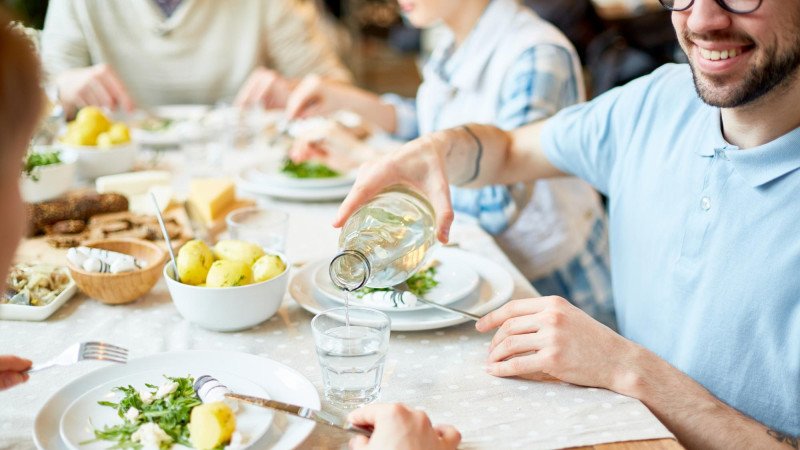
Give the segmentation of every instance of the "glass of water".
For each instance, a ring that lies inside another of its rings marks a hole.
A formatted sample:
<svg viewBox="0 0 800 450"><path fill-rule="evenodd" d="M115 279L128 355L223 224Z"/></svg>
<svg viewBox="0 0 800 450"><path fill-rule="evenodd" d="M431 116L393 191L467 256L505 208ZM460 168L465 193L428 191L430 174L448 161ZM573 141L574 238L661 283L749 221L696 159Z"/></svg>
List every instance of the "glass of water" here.
<svg viewBox="0 0 800 450"><path fill-rule="evenodd" d="M233 211L226 216L227 228L231 239L240 240L254 243L267 250L273 250L279 252L284 252L289 214L283 211L258 207L247 207Z"/></svg>
<svg viewBox="0 0 800 450"><path fill-rule="evenodd" d="M358 407L376 400L379 396L384 364L389 345L390 319L385 313L374 309L358 307L338 307L323 312L315 316L311 323L319 362L322 370L325 396L329 402L339 407L350 408Z"/></svg>

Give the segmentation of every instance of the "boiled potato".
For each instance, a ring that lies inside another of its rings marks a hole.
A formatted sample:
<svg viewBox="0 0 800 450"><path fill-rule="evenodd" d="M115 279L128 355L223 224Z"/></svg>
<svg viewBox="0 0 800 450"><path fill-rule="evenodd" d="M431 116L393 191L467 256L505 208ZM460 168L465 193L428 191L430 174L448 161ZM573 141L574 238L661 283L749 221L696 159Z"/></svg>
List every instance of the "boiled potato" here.
<svg viewBox="0 0 800 450"><path fill-rule="evenodd" d="M181 282L193 285L200 285L205 283L208 274L213 262L213 255L209 247L205 242L198 240L191 240L181 247L178 253L177 258L178 273Z"/></svg>
<svg viewBox="0 0 800 450"><path fill-rule="evenodd" d="M113 142L109 132L103 132L98 135L96 140L96 144L98 147L109 148L113 145Z"/></svg>
<svg viewBox="0 0 800 450"><path fill-rule="evenodd" d="M230 260L216 260L212 265L207 275L206 282L206 287L226 287L241 286L251 284L253 279L253 275L250 265L242 261Z"/></svg>
<svg viewBox="0 0 800 450"><path fill-rule="evenodd" d="M257 245L253 243L235 240L223 240L216 243L213 251L216 258L221 260L244 261L249 267L257 260L264 255L264 251Z"/></svg>
<svg viewBox="0 0 800 450"><path fill-rule="evenodd" d="M218 447L225 442L229 441L236 427L236 421L234 413L229 406L222 402L214 402L196 406L191 411L189 427L189 438L193 447L197 449L213 449Z"/></svg>
<svg viewBox="0 0 800 450"><path fill-rule="evenodd" d="M82 146L89 146L96 145L97 134L94 133L93 130L81 127L76 124L75 126L68 126L68 132L63 139L64 142L71 145Z"/></svg>
<svg viewBox="0 0 800 450"><path fill-rule="evenodd" d="M117 122L112 125L108 131L110 137L113 144L118 144L125 143L130 141L130 137L128 127L123 123Z"/></svg>
<svg viewBox="0 0 800 450"><path fill-rule="evenodd" d="M281 274L286 268L285 263L276 255L268 255L261 256L253 265L252 268L255 282L257 283L271 279Z"/></svg>
<svg viewBox="0 0 800 450"><path fill-rule="evenodd" d="M96 136L103 132L108 131L111 126L111 122L107 119L100 108L93 106L86 106L79 111L75 120L79 127Z"/></svg>

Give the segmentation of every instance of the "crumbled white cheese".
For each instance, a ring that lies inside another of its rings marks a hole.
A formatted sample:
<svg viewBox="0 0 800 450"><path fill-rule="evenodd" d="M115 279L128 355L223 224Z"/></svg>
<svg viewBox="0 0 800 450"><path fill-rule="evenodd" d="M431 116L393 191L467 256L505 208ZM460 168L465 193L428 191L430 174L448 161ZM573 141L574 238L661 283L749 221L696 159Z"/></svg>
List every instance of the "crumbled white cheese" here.
<svg viewBox="0 0 800 450"><path fill-rule="evenodd" d="M152 403L154 399L153 394L148 391L140 391L139 394L140 400L146 405L148 405Z"/></svg>
<svg viewBox="0 0 800 450"><path fill-rule="evenodd" d="M169 381L165 381L158 389L155 395L155 399L161 399L171 394L177 390L178 386L178 382Z"/></svg>
<svg viewBox="0 0 800 450"><path fill-rule="evenodd" d="M375 291L364 295L361 299L361 302L368 306L374 306L387 308L391 307L399 309L410 308L416 307L417 303L417 296L408 291L404 291L400 294L390 291Z"/></svg>
<svg viewBox="0 0 800 450"><path fill-rule="evenodd" d="M242 434L238 430L233 432L231 437L230 442L225 448L227 450L234 450L242 448L247 444L247 441Z"/></svg>
<svg viewBox="0 0 800 450"><path fill-rule="evenodd" d="M131 435L131 438L134 442L138 442L146 448L160 448L161 444L171 442L170 436L160 428L158 424L151 422L147 422L139 427L139 429Z"/></svg>
<svg viewBox="0 0 800 450"><path fill-rule="evenodd" d="M133 422L138 418L140 414L139 410L134 407L130 407L128 411L124 414L124 418L129 422Z"/></svg>

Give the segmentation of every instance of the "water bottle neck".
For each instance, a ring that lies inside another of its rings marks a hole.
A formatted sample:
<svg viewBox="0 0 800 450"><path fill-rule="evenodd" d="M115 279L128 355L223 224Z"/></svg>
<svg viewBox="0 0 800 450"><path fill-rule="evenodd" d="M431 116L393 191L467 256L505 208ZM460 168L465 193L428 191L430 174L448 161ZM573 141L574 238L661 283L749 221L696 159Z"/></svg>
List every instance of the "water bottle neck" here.
<svg viewBox="0 0 800 450"><path fill-rule="evenodd" d="M353 249L345 249L336 255L332 260L329 267L329 274L332 281L339 288L349 291L354 291L359 289L364 286L371 277L372 267L366 255L360 251Z"/></svg>

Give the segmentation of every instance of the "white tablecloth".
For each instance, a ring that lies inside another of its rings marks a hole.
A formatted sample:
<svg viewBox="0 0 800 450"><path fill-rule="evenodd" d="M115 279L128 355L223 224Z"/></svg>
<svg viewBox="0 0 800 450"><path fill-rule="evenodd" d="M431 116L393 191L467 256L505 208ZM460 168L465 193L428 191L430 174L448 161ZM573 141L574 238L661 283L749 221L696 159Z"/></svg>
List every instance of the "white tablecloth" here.
<svg viewBox="0 0 800 450"><path fill-rule="evenodd" d="M483 371L492 334L480 334L471 322L440 330L392 333L380 401L400 401L427 412L435 423L453 423L463 434L462 448L558 448L621 441L673 437L640 401L600 389L578 387L567 384L492 377ZM310 330L310 315L287 295L277 315L253 329L235 333L218 333L201 329L184 320L174 307L162 279L150 293L130 305L106 306L79 293L45 322L0 321L0 354L16 354L39 362L48 359L73 342L93 340L113 343L130 349L132 358L156 353L190 349L225 350L250 353L267 357L298 370L315 385L322 398L322 382ZM34 374L28 383L0 394L0 448L32 448L33 419L47 398L68 382L104 364L97 362L87 362ZM260 203L290 211L287 252L292 261L305 262L329 256L336 250L337 231L329 226L337 204L296 204L261 198ZM492 238L473 224L461 223L453 228L452 239L465 249L480 254L504 266L513 275L515 299L535 296L535 291L494 244ZM347 434L318 426L301 448L335 448L347 445ZM323 409L338 412L323 402Z"/></svg>

